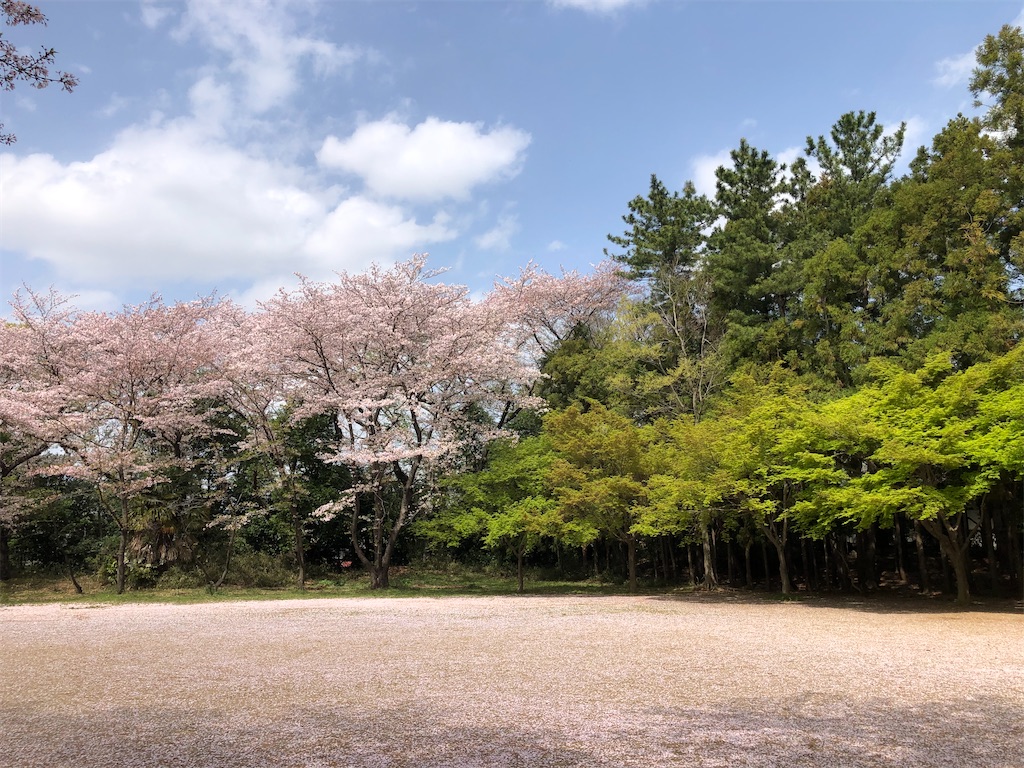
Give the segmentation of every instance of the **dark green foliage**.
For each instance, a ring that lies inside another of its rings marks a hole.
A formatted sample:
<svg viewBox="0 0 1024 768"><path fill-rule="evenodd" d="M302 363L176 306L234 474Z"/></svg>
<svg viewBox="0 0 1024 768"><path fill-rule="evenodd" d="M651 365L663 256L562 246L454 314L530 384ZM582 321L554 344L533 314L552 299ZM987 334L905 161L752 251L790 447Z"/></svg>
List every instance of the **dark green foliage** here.
<svg viewBox="0 0 1024 768"><path fill-rule="evenodd" d="M670 193L657 176L652 174L648 197L636 196L629 204L629 213L622 218L628 227L622 236L609 235L608 239L624 251L610 256L627 267L627 274L634 279L647 281L654 295L659 296L665 283L694 269L704 244L704 231L714 222L715 212L712 203L703 196L697 194L693 184L687 183L681 193Z"/></svg>

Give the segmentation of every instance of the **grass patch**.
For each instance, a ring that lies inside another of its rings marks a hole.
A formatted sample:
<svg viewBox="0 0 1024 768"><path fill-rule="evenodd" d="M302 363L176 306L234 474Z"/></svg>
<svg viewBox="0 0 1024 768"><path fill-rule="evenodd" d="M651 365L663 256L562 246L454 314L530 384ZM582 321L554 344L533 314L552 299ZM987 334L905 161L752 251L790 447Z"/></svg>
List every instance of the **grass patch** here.
<svg viewBox="0 0 1024 768"><path fill-rule="evenodd" d="M293 587L243 587L227 585L213 592L205 587L151 587L132 589L119 596L113 586L95 577L79 577L84 594L77 594L69 580L55 577L22 577L0 584L0 605L51 603L96 603L113 604L136 603L204 603L245 600L308 599L336 597L427 597L516 595L516 582L514 578L489 573L459 569L443 570L392 568L390 589L371 590L367 575L357 572L342 576L309 580L304 591ZM591 579L583 581L527 581L524 595L628 595L627 586ZM680 591L666 588L640 589L640 594L661 594Z"/></svg>

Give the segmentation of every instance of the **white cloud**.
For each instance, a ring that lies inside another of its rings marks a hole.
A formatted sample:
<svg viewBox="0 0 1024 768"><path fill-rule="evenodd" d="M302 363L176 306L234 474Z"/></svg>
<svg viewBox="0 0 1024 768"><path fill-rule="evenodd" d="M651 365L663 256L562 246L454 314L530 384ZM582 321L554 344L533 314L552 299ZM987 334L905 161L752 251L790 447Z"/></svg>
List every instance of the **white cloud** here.
<svg viewBox="0 0 1024 768"><path fill-rule="evenodd" d="M936 62L935 67L938 72L937 76L933 79L933 83L944 88L951 88L963 85L967 83L976 64L975 48L968 52L960 55L946 58Z"/></svg>
<svg viewBox="0 0 1024 768"><path fill-rule="evenodd" d="M792 146L784 149L776 155L776 161L787 166L786 177L792 176L789 171L794 161L800 158L804 159L811 174L816 177L820 177L821 169L820 164L816 158L807 157L805 151L805 146Z"/></svg>
<svg viewBox="0 0 1024 768"><path fill-rule="evenodd" d="M156 29L174 13L173 9L165 5L160 5L149 0L144 0L140 9L140 17L143 25L150 29Z"/></svg>
<svg viewBox="0 0 1024 768"><path fill-rule="evenodd" d="M0 250L44 266L48 279L76 290L99 309L117 305L117 292L144 293L188 285L221 288L249 306L294 282L294 272L325 280L336 270L362 271L372 262L389 263L455 238L475 218L449 203L456 220L435 206L418 205L415 215L407 203L466 198L477 185L513 177L520 169L531 136L517 129L431 119L411 128L392 118L364 126L346 139L313 139L293 121L261 120L259 113L281 103L294 91L307 63L326 73L349 65L359 53L296 32L287 4L261 0L246 4L218 0L188 3L176 35L195 39L215 51L220 67L201 61L188 95L189 114L168 117L174 99L166 92L159 110L117 134L103 152L69 163L47 154L0 153ZM325 177L321 169L302 167L311 145L322 144L321 163L362 175L368 191L391 199L354 194ZM502 248L518 225L514 216L498 218L498 227L480 237L481 247ZM158 5L142 6L143 22L156 26L167 23ZM126 104L116 93L99 114L114 115Z"/></svg>
<svg viewBox="0 0 1024 768"><path fill-rule="evenodd" d="M115 93L114 93L103 107L96 111L98 115L105 118L111 118L128 106L130 100Z"/></svg>
<svg viewBox="0 0 1024 768"><path fill-rule="evenodd" d="M930 144L931 135L928 122L923 118L917 115L913 115L904 120L906 126L904 140L903 158L909 160L913 158L919 146L923 144Z"/></svg>
<svg viewBox="0 0 1024 768"><path fill-rule="evenodd" d="M713 155L701 155L695 158L692 163L693 173L692 181L698 193L706 195L711 198L715 197L717 180L715 173L718 167L731 164L730 150L723 150Z"/></svg>
<svg viewBox="0 0 1024 768"><path fill-rule="evenodd" d="M511 246L511 239L519 230L518 218L513 214L507 214L499 217L498 221L495 227L475 239L476 244L480 249L488 250L507 251Z"/></svg>
<svg viewBox="0 0 1024 768"><path fill-rule="evenodd" d="M447 218L442 214L437 215L429 225L422 225L409 218L401 208L387 205L360 197L352 197L341 202L321 222L305 243L305 251L319 262L326 265L330 264L332 269L343 269L348 264L364 265L369 263L390 261L399 256L406 257L432 243L442 242L455 238L456 232L448 226Z"/></svg>
<svg viewBox="0 0 1024 768"><path fill-rule="evenodd" d="M297 271L320 275L335 269L362 269L371 261L399 258L456 235L441 216L422 226L400 209L360 198L339 199L337 191L323 188L301 168L248 154L221 141L197 120L183 119L163 125L133 127L121 133L109 149L86 161L63 164L49 155L0 155L1 227L5 248L48 263L60 279L83 285L128 285L148 291L147 286L195 281L209 285L235 281L252 282Z"/></svg>
<svg viewBox="0 0 1024 768"><path fill-rule="evenodd" d="M558 252L567 249L566 244L561 241L556 239L549 243L547 247L547 251L552 252Z"/></svg>
<svg viewBox="0 0 1024 768"><path fill-rule="evenodd" d="M85 289L77 291L71 290L68 295L71 300L71 304L79 311L92 311L109 312L118 310L124 303L116 294L108 290L96 289Z"/></svg>
<svg viewBox="0 0 1024 768"><path fill-rule="evenodd" d="M646 4L647 0L549 0L551 5L560 8L568 8L596 14L609 14L630 6L638 6Z"/></svg>
<svg viewBox="0 0 1024 768"><path fill-rule="evenodd" d="M228 70L242 78L246 107L255 113L262 113L285 102L297 89L299 81L299 66L304 61L311 61L318 74L330 74L351 66L369 52L353 46L339 46L324 40L303 35L295 31L294 17L287 13L290 3L264 0L240 3L235 0L192 0L176 34L181 38L196 37L229 58Z"/></svg>
<svg viewBox="0 0 1024 768"><path fill-rule="evenodd" d="M931 81L939 87L948 88L966 86L974 70L977 66L977 52L981 46L976 46L971 50L959 55L948 57L935 63L935 67L939 74ZM1024 27L1024 9L1010 22L1010 26Z"/></svg>
<svg viewBox="0 0 1024 768"><path fill-rule="evenodd" d="M793 146L785 149L778 153L777 160L780 164L784 164L788 167L791 167L793 162L800 157L804 157L804 148L802 147Z"/></svg>
<svg viewBox="0 0 1024 768"><path fill-rule="evenodd" d="M216 281L251 269L255 276L265 271L268 262L297 253L311 218L322 214L323 204L300 190L298 173L247 156L237 150L207 141L194 124L178 123L161 129L133 128L120 134L111 148L87 161L62 164L49 155L2 156L4 205L0 211L5 248L20 250L50 263L59 275L78 281L100 282L161 281L187 277Z"/></svg>
<svg viewBox="0 0 1024 768"><path fill-rule="evenodd" d="M524 152L531 139L529 134L511 127L498 127L486 132L479 123L450 122L431 117L412 128L392 117L362 125L348 138L327 137L317 156L322 166L360 175L371 191L379 195L400 199L427 201L449 198L465 199L473 188L481 184L515 176L520 170Z"/></svg>

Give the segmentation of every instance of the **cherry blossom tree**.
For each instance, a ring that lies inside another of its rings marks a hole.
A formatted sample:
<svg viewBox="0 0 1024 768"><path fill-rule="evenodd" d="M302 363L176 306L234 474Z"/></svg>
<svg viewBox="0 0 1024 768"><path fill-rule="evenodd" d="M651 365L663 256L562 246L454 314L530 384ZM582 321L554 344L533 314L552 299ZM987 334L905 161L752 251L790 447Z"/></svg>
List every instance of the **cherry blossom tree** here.
<svg viewBox="0 0 1024 768"><path fill-rule="evenodd" d="M376 266L362 274L341 273L334 283L303 282L297 291L280 294L266 305L279 361L297 387L301 401L295 417L327 413L335 419L336 437L323 460L351 467L356 484L342 499L324 509L324 513L348 512L353 549L370 574L372 588L388 587L389 570L399 535L414 516L428 507L432 480L473 444L481 444L498 433L492 420L480 416L501 410L504 401L524 388L508 386L511 381L527 386L538 375L535 367L523 361L510 341L508 319L497 302L472 302L466 288L434 282L439 273L427 270L424 256L417 257L388 269Z"/></svg>
<svg viewBox="0 0 1024 768"><path fill-rule="evenodd" d="M609 316L630 292L630 282L612 261L603 261L589 274L563 270L560 276L553 275L531 263L523 269L518 277L499 279L495 284L493 293L488 297L511 322L516 342L537 361L553 352L577 327L597 324Z"/></svg>
<svg viewBox="0 0 1024 768"><path fill-rule="evenodd" d="M225 302L220 307L212 326L219 348L216 365L219 377L224 385L220 394L222 401L241 422L240 439L236 446L240 460L265 460L269 481L258 485L281 498L291 523L297 572L296 586L303 590L305 582L305 557L304 526L307 515L303 507L305 495L301 475L300 454L295 445L295 421L289 417L294 410L294 380L284 375L281 364L269 343L273 330L269 325L270 317L266 312L248 313L238 306ZM241 504L234 498L229 505L234 511L219 517L216 522L227 527L232 535L255 515L267 512L267 508Z"/></svg>
<svg viewBox="0 0 1024 768"><path fill-rule="evenodd" d="M51 290L46 294L20 291L11 299L12 321L0 324L0 582L10 578L9 535L11 530L31 508L21 496L10 492L11 483L60 438L55 417L60 409L61 396L59 384L67 374L68 353L72 346L70 336L74 313L67 298Z"/></svg>
<svg viewBox="0 0 1024 768"><path fill-rule="evenodd" d="M156 298L139 306L127 307L117 314L87 313L78 316L73 326L74 362L60 387L65 402L59 417L61 445L69 454L57 472L84 480L94 485L102 507L119 532L116 579L117 593L124 592L127 545L143 514L142 497L169 480L173 472L191 467L190 443L211 430L206 405L218 395L222 385L212 373L212 346L204 325L216 306L211 299L166 306Z"/></svg>

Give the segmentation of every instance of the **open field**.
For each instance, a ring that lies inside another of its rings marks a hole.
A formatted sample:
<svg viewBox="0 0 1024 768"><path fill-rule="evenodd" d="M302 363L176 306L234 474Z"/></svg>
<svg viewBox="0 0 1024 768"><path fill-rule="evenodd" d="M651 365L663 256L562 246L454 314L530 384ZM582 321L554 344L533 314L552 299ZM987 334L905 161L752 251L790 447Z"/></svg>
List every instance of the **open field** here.
<svg viewBox="0 0 1024 768"><path fill-rule="evenodd" d="M146 766L610 766L1024 766L1024 616L1010 612L957 612L895 604L859 606L822 601L789 603L684 597L540 596L293 600L182 605L73 603L0 607L0 755L8 768Z"/></svg>

